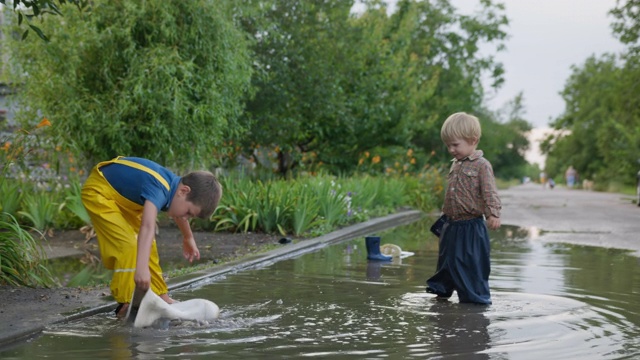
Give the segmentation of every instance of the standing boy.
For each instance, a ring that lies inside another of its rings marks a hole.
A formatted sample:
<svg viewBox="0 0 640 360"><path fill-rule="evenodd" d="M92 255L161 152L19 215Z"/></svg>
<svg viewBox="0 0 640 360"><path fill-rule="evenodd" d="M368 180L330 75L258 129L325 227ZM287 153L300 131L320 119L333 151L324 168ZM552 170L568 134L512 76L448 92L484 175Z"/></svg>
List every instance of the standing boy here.
<svg viewBox="0 0 640 360"><path fill-rule="evenodd" d="M151 289L169 304L174 302L168 295L168 289L161 270L155 239L156 219L159 211L165 211L175 221L183 236L183 253L188 262L201 257L189 225L189 219L193 217L208 218L216 208L222 194L222 188L215 176L209 172L203 171L192 172L183 177L177 176L169 170L150 160L133 157L118 157L113 160L102 162L95 166L82 189L82 201L90 217L96 233L104 266L114 272L110 285L111 293L119 304L115 314L122 318L127 312L128 304L136 287L142 290Z"/></svg>
<svg viewBox="0 0 640 360"><path fill-rule="evenodd" d="M454 159L447 178L448 182L442 211L449 218L440 236L439 253L436 274L427 280L427 292L436 294L438 299L448 299L455 289L461 302L466 303L491 304L490 290L488 280L490 272L490 247L487 226L491 229L497 229L501 226L500 219L501 203L497 193L497 189L491 163L484 158L482 150L476 150L481 134L481 127L477 117L462 112L451 115L444 123L441 130L441 137Z"/></svg>

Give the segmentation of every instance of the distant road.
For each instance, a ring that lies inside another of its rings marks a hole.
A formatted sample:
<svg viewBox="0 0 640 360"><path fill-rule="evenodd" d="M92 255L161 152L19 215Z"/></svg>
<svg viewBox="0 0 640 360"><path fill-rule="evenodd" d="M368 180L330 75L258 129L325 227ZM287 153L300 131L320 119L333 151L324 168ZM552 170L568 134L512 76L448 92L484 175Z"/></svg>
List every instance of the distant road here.
<svg viewBox="0 0 640 360"><path fill-rule="evenodd" d="M543 189L541 185L530 183L499 191L503 205L502 216L502 225L513 225L530 228L536 228L544 232L539 240L549 242L558 242L633 250L636 256L640 256L640 207L633 203L634 196L612 193L604 193L557 187L553 190Z"/></svg>

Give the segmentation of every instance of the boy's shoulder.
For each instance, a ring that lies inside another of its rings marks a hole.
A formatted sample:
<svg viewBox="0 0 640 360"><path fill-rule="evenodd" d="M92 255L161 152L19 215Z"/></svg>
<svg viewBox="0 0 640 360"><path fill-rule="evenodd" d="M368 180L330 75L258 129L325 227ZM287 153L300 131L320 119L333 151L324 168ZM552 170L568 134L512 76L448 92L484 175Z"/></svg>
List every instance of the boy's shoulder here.
<svg viewBox="0 0 640 360"><path fill-rule="evenodd" d="M476 149L478 150L474 150L468 158L469 158L469 160L473 161L481 159L485 159L484 156L484 154L482 150Z"/></svg>
<svg viewBox="0 0 640 360"><path fill-rule="evenodd" d="M149 168L155 169L159 169L160 168L164 169L165 167L152 160L144 158L136 157L123 157L124 160L126 160L134 162L145 166Z"/></svg>
<svg viewBox="0 0 640 360"><path fill-rule="evenodd" d="M472 167L479 170L481 169L485 169L492 172L492 165L490 161L486 158L483 155L483 154L482 150L477 150L469 158Z"/></svg>

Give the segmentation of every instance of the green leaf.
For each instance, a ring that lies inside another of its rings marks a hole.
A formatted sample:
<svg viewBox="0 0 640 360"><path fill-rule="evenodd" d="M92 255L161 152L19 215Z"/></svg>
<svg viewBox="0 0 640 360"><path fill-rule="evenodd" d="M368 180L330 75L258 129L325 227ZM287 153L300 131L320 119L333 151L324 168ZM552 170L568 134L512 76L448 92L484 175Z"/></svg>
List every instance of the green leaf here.
<svg viewBox="0 0 640 360"><path fill-rule="evenodd" d="M36 32L41 39L47 41L48 43L49 39L44 33L43 33L41 29L31 24L29 24L29 26L32 30Z"/></svg>

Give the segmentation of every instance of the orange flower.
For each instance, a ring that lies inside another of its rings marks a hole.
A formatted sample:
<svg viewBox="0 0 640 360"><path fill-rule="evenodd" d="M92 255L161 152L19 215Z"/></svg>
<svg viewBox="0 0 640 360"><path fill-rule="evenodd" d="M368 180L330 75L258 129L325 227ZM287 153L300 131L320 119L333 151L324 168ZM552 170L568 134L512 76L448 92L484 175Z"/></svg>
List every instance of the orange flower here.
<svg viewBox="0 0 640 360"><path fill-rule="evenodd" d="M416 159L414 158L413 157L410 161L411 164L416 164Z"/></svg>
<svg viewBox="0 0 640 360"><path fill-rule="evenodd" d="M413 152L412 148L411 150L410 148L407 152L407 156L410 157L412 156Z"/></svg>
<svg viewBox="0 0 640 360"><path fill-rule="evenodd" d="M362 165L364 161L364 158L360 158L358 162L358 165Z"/></svg>
<svg viewBox="0 0 640 360"><path fill-rule="evenodd" d="M381 159L379 155L377 155L372 158L372 163L375 164L379 163L381 160Z"/></svg>
<svg viewBox="0 0 640 360"><path fill-rule="evenodd" d="M36 127L37 128L45 127L46 126L50 126L52 125L50 121L45 117Z"/></svg>
<svg viewBox="0 0 640 360"><path fill-rule="evenodd" d="M370 154L367 150L365 153L365 157L367 158L371 155Z"/></svg>
<svg viewBox="0 0 640 360"><path fill-rule="evenodd" d="M2 148L4 151L8 151L11 145L11 142L9 141L7 141Z"/></svg>

